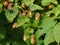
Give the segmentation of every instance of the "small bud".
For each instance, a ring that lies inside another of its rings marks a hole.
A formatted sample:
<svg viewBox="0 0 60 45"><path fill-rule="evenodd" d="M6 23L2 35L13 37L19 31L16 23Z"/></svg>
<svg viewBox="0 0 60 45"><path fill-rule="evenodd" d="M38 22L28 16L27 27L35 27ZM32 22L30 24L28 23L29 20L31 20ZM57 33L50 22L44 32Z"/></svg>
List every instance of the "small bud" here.
<svg viewBox="0 0 60 45"><path fill-rule="evenodd" d="M21 7L22 5L22 8L26 8L26 6L22 1Z"/></svg>
<svg viewBox="0 0 60 45"><path fill-rule="evenodd" d="M36 22L37 21L39 21L40 17L40 13L37 12L35 15Z"/></svg>
<svg viewBox="0 0 60 45"><path fill-rule="evenodd" d="M48 7L50 10L52 8L52 4L51 3Z"/></svg>
<svg viewBox="0 0 60 45"><path fill-rule="evenodd" d="M12 10L12 7L13 3L9 3L8 6L8 10Z"/></svg>
<svg viewBox="0 0 60 45"><path fill-rule="evenodd" d="M32 34L30 39L31 43L31 44L35 44L35 38L33 34Z"/></svg>
<svg viewBox="0 0 60 45"><path fill-rule="evenodd" d="M8 6L8 10L12 10L12 6Z"/></svg>
<svg viewBox="0 0 60 45"><path fill-rule="evenodd" d="M15 22L12 26L12 28L16 28L17 23Z"/></svg>
<svg viewBox="0 0 60 45"><path fill-rule="evenodd" d="M23 40L26 41L26 35L24 33L23 38Z"/></svg>
<svg viewBox="0 0 60 45"><path fill-rule="evenodd" d="M26 12L23 12L22 15L25 16L26 16Z"/></svg>
<svg viewBox="0 0 60 45"><path fill-rule="evenodd" d="M7 6L8 5L8 1L3 1L4 6Z"/></svg>
<svg viewBox="0 0 60 45"><path fill-rule="evenodd" d="M28 16L31 17L32 17L32 12L29 10L27 13Z"/></svg>
<svg viewBox="0 0 60 45"><path fill-rule="evenodd" d="M46 17L49 17L50 15L50 13L48 13L47 12Z"/></svg>

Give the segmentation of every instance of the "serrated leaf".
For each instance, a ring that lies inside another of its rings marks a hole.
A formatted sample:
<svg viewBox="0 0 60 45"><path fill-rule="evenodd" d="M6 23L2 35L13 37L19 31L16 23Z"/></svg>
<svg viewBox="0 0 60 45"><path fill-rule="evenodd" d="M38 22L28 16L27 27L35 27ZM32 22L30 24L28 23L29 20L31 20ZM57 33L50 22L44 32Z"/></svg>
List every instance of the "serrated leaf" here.
<svg viewBox="0 0 60 45"><path fill-rule="evenodd" d="M42 20L42 24L40 26L45 29L48 28L48 29L52 27L56 24L56 20L55 22L54 17L48 17L50 18L45 18Z"/></svg>
<svg viewBox="0 0 60 45"><path fill-rule="evenodd" d="M53 8L52 10L47 12L48 13L54 13L57 17L59 13L60 15L60 5L58 5L58 6Z"/></svg>
<svg viewBox="0 0 60 45"><path fill-rule="evenodd" d="M36 38L37 39L44 34L48 32L51 28L55 26L56 22L55 20L54 22L54 18L46 18L42 20L42 24L39 26L43 28L38 30L37 30L35 34Z"/></svg>
<svg viewBox="0 0 60 45"><path fill-rule="evenodd" d="M60 40L60 23L59 23L54 27L53 32L54 38L59 44Z"/></svg>
<svg viewBox="0 0 60 45"><path fill-rule="evenodd" d="M56 0L42 0L41 3L43 6L46 6L50 4L50 3L54 3Z"/></svg>
<svg viewBox="0 0 60 45"><path fill-rule="evenodd" d="M37 40L37 44L35 45L43 45L43 42L45 41L41 40Z"/></svg>
<svg viewBox="0 0 60 45"><path fill-rule="evenodd" d="M50 30L45 36L44 40L44 44L47 45L51 44L50 43L54 42L53 34L51 33L54 31Z"/></svg>
<svg viewBox="0 0 60 45"><path fill-rule="evenodd" d="M43 35L49 31L48 29L38 29L35 34L36 40L40 38L39 37Z"/></svg>
<svg viewBox="0 0 60 45"><path fill-rule="evenodd" d="M35 4L31 4L29 7L30 10L33 11L38 10L42 10L44 9L40 6Z"/></svg>
<svg viewBox="0 0 60 45"><path fill-rule="evenodd" d="M17 26L16 27L22 26L23 25L28 22L29 22L30 19L27 17L23 18L25 17L18 17L17 22Z"/></svg>
<svg viewBox="0 0 60 45"><path fill-rule="evenodd" d="M29 5L33 4L34 0L24 0L22 1L26 4L24 5L31 6Z"/></svg>
<svg viewBox="0 0 60 45"><path fill-rule="evenodd" d="M33 3L35 1L33 0L23 0L23 1L28 7L29 5L29 9L32 11L39 10L43 10L42 7L37 5Z"/></svg>
<svg viewBox="0 0 60 45"><path fill-rule="evenodd" d="M5 10L5 15L7 19L9 22L13 22L14 18L17 16L18 12L18 11L17 7L14 6L12 11L11 12L7 10Z"/></svg>

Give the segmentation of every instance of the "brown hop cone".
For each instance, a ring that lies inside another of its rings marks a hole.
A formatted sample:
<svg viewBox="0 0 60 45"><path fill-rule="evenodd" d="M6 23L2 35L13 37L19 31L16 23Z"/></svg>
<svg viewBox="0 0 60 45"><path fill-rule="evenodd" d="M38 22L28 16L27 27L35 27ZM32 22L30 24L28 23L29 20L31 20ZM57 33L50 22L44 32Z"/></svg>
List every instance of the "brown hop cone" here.
<svg viewBox="0 0 60 45"><path fill-rule="evenodd" d="M23 38L23 40L26 41L26 35L24 33Z"/></svg>
<svg viewBox="0 0 60 45"><path fill-rule="evenodd" d="M3 1L4 6L7 6L8 5L8 1Z"/></svg>
<svg viewBox="0 0 60 45"><path fill-rule="evenodd" d="M8 10L12 10L12 6L8 6Z"/></svg>
<svg viewBox="0 0 60 45"><path fill-rule="evenodd" d="M9 6L12 6L13 4L14 3L9 3Z"/></svg>
<svg viewBox="0 0 60 45"><path fill-rule="evenodd" d="M12 26L12 28L16 28L17 22L15 22Z"/></svg>
<svg viewBox="0 0 60 45"><path fill-rule="evenodd" d="M49 4L48 8L51 9L52 8L52 4Z"/></svg>
<svg viewBox="0 0 60 45"><path fill-rule="evenodd" d="M21 4L22 8L26 8L26 5L22 2Z"/></svg>
<svg viewBox="0 0 60 45"><path fill-rule="evenodd" d="M36 22L37 21L39 21L40 17L40 13L37 12L35 15Z"/></svg>
<svg viewBox="0 0 60 45"><path fill-rule="evenodd" d="M31 44L35 44L35 38L33 33L30 38Z"/></svg>
<svg viewBox="0 0 60 45"><path fill-rule="evenodd" d="M50 13L48 13L47 12L46 17L49 17L50 15Z"/></svg>
<svg viewBox="0 0 60 45"><path fill-rule="evenodd" d="M26 12L24 12L21 14L25 17L27 15Z"/></svg>
<svg viewBox="0 0 60 45"><path fill-rule="evenodd" d="M12 10L12 7L13 3L9 3L8 6L8 10Z"/></svg>
<svg viewBox="0 0 60 45"><path fill-rule="evenodd" d="M30 17L32 17L32 12L29 10L28 9L27 15Z"/></svg>

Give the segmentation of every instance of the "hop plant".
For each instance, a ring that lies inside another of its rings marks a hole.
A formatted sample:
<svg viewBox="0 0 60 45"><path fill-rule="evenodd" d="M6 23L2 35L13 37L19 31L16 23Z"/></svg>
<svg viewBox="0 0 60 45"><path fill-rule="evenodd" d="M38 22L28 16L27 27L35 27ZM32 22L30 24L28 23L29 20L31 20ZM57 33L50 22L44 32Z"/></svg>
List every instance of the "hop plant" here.
<svg viewBox="0 0 60 45"><path fill-rule="evenodd" d="M60 43L60 0L0 0L0 45L59 45Z"/></svg>

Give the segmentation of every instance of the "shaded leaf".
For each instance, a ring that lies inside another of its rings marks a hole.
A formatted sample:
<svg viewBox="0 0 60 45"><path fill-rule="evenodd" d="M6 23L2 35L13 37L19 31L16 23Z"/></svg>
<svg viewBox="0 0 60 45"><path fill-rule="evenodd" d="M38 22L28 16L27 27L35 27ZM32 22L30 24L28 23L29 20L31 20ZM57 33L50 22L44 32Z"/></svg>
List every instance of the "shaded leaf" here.
<svg viewBox="0 0 60 45"><path fill-rule="evenodd" d="M16 27L22 26L23 25L28 22L29 22L30 19L27 17L18 17L17 22L17 26Z"/></svg>
<svg viewBox="0 0 60 45"><path fill-rule="evenodd" d="M43 42L45 41L41 40L37 40L37 44L35 45L44 45Z"/></svg>
<svg viewBox="0 0 60 45"><path fill-rule="evenodd" d="M60 5L58 5L58 6L53 8L52 10L47 12L48 13L54 13L56 17L57 16L60 14Z"/></svg>
<svg viewBox="0 0 60 45"><path fill-rule="evenodd" d="M18 11L17 7L13 7L13 10L11 12L7 10L5 10L5 15L7 19L9 22L13 22L14 18L17 16L18 12Z"/></svg>
<svg viewBox="0 0 60 45"><path fill-rule="evenodd" d="M45 45L49 45L50 43L54 42L53 33L51 28L51 31L47 32L46 37L45 35L44 43Z"/></svg>
<svg viewBox="0 0 60 45"><path fill-rule="evenodd" d="M46 6L50 4L50 3L54 3L56 0L42 0L41 3L43 6Z"/></svg>
<svg viewBox="0 0 60 45"><path fill-rule="evenodd" d="M31 6L29 5L33 4L34 0L24 0L22 1L26 4L24 5Z"/></svg>
<svg viewBox="0 0 60 45"><path fill-rule="evenodd" d="M2 22L0 22L0 38L1 40L5 38L6 34L6 30Z"/></svg>
<svg viewBox="0 0 60 45"><path fill-rule="evenodd" d="M60 40L60 23L59 23L54 27L53 32L54 38L59 44Z"/></svg>
<svg viewBox="0 0 60 45"><path fill-rule="evenodd" d="M46 18L42 20L42 24L39 26L43 28L38 30L37 30L35 34L36 38L37 39L44 34L48 32L51 28L55 26L56 22L55 20L54 22L54 18Z"/></svg>
<svg viewBox="0 0 60 45"><path fill-rule="evenodd" d="M45 18L42 20L42 24L40 26L45 29L48 28L48 29L52 27L56 24L56 20L55 22L54 17L48 17L50 18Z"/></svg>
<svg viewBox="0 0 60 45"><path fill-rule="evenodd" d="M31 11L39 10L43 10L44 9L40 6L35 4L31 4L29 7Z"/></svg>

